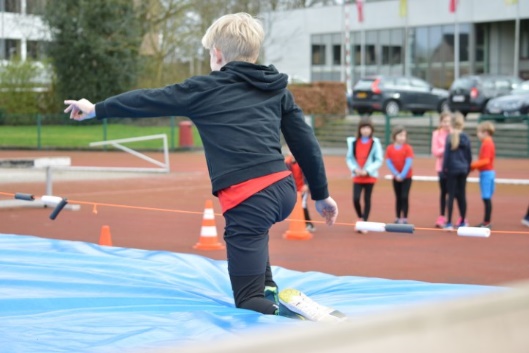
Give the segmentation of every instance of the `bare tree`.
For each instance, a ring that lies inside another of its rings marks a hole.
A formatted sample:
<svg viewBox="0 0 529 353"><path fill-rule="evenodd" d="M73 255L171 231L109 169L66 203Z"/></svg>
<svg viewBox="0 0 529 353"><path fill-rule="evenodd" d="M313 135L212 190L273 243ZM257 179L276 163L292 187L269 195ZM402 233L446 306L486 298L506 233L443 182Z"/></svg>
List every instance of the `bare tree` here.
<svg viewBox="0 0 529 353"><path fill-rule="evenodd" d="M204 33L214 20L227 13L246 12L256 16L267 12L336 4L337 0L147 0L145 1L137 1L137 6L143 25L144 36L141 53L146 56L145 71L140 84L144 86L158 86L182 80L190 76L209 72L209 57L202 47L201 40Z"/></svg>

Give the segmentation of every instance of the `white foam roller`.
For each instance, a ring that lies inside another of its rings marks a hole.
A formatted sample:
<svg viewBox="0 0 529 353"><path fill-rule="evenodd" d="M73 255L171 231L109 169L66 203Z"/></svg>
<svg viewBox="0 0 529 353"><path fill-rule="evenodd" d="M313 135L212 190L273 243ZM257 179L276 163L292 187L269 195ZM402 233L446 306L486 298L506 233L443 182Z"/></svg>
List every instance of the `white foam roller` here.
<svg viewBox="0 0 529 353"><path fill-rule="evenodd" d="M476 227L459 227L457 231L457 235L460 236L481 237L489 237L491 232L490 229L486 228Z"/></svg>
<svg viewBox="0 0 529 353"><path fill-rule="evenodd" d="M355 230L360 231L366 231L381 232L385 232L385 223L375 222L358 221L355 226Z"/></svg>
<svg viewBox="0 0 529 353"><path fill-rule="evenodd" d="M57 196L45 195L44 194L41 198L41 201L47 206L52 206L54 207L58 205L62 200L62 198Z"/></svg>

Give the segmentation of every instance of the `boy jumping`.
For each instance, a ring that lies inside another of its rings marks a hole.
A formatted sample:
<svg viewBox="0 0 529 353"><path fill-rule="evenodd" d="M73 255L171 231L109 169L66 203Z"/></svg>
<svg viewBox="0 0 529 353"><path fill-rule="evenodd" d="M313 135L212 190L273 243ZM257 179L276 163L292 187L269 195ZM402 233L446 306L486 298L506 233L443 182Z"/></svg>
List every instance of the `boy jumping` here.
<svg viewBox="0 0 529 353"><path fill-rule="evenodd" d="M293 179L285 164L281 149L280 132L305 174L316 209L329 225L335 224L339 208L329 195L325 170L320 148L311 128L305 123L303 113L287 89L287 75L278 72L275 67L256 64L264 37L263 24L245 12L222 16L210 26L202 39L202 44L210 53L211 74L203 76L194 76L181 83L157 89L140 89L114 96L95 104L85 99L65 101L70 118L76 120L114 118L139 118L169 116L188 116L196 126L203 143L213 194L218 197L226 223L224 235L227 247L228 270L236 307L273 315L288 313L285 307L310 320L328 320L334 318L328 309L313 302L301 292L289 290L279 294L272 276L269 259L269 230L274 223L282 221L289 216L296 202L297 196Z"/></svg>

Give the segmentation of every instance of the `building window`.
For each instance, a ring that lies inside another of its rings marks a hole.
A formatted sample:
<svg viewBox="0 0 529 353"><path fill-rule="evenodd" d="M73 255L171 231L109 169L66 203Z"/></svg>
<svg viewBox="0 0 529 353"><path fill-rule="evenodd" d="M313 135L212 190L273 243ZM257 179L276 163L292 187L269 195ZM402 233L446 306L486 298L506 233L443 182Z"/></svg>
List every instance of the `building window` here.
<svg viewBox="0 0 529 353"><path fill-rule="evenodd" d="M36 41L28 40L27 43L27 57L36 60L42 60L45 56L45 48L46 42L42 41Z"/></svg>
<svg viewBox="0 0 529 353"><path fill-rule="evenodd" d="M377 65L377 50L376 50L378 42L377 33L379 31L368 31L366 34L365 57L365 65Z"/></svg>
<svg viewBox="0 0 529 353"><path fill-rule="evenodd" d="M7 12L16 13L20 13L21 11L21 0L1 0L0 4L4 6L1 9L2 11Z"/></svg>
<svg viewBox="0 0 529 353"><path fill-rule="evenodd" d="M39 15L43 15L45 10L46 0L26 0L26 14Z"/></svg>
<svg viewBox="0 0 529 353"><path fill-rule="evenodd" d="M325 65L325 45L317 44L313 44L312 47L312 65Z"/></svg>
<svg viewBox="0 0 529 353"><path fill-rule="evenodd" d="M12 59L17 56L20 56L21 52L21 41L19 40L5 39L0 47L4 48L0 54L2 56L1 59L8 60Z"/></svg>
<svg viewBox="0 0 529 353"><path fill-rule="evenodd" d="M333 65L341 65L341 61L342 47L341 45L333 45Z"/></svg>
<svg viewBox="0 0 529 353"><path fill-rule="evenodd" d="M366 65L376 65L376 54L375 45L366 45Z"/></svg>
<svg viewBox="0 0 529 353"><path fill-rule="evenodd" d="M353 58L354 65L361 65L362 56L361 45L355 45L353 46L354 48L353 52L354 60Z"/></svg>
<svg viewBox="0 0 529 353"><path fill-rule="evenodd" d="M401 64L402 62L402 46L398 45L383 45L382 48L382 64L385 65L394 65Z"/></svg>
<svg viewBox="0 0 529 353"><path fill-rule="evenodd" d="M523 20L521 21L520 22L520 59L529 59L529 20Z"/></svg>

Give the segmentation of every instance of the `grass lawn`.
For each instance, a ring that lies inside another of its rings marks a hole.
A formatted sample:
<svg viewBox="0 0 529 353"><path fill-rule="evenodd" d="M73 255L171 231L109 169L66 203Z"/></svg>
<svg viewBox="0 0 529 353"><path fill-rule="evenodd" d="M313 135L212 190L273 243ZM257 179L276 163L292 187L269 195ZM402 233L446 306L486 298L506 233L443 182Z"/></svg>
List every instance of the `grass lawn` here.
<svg viewBox="0 0 529 353"><path fill-rule="evenodd" d="M179 147L179 129L177 125L173 130L170 126L142 126L119 124L108 124L106 127L106 139L104 125L43 125L40 130L40 144L39 141L39 129L35 126L0 126L0 148L34 148L51 149L55 148L66 149L101 149L104 147L89 147L89 143L93 142L161 134L166 134L168 139L169 148L171 149ZM155 140L134 142L123 144L135 149L161 149L163 145L160 139ZM192 128L194 146L198 147L202 146L201 140L195 127Z"/></svg>

